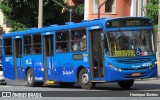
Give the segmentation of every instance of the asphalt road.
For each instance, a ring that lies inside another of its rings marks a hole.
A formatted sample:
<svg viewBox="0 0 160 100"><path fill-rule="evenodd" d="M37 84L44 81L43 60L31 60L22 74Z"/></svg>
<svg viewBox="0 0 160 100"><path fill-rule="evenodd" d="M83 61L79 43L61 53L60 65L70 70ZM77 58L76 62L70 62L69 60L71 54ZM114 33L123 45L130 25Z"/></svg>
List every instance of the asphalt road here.
<svg viewBox="0 0 160 100"><path fill-rule="evenodd" d="M68 100L73 100L71 99L78 100L98 100L96 99L102 100L107 99L105 98L116 100L126 100L130 99L135 100L139 99L141 100L143 99L148 100L152 99L153 100L159 100L160 98L160 79L147 79L143 80L136 80L134 84L131 89L127 90L123 90L119 87L117 83L100 83L96 85L95 89L88 90L82 89L81 88L78 84L74 84L76 85L70 88L63 88L57 85L52 86L34 87L28 87L26 82L21 80L16 81L8 80L7 81L7 85L0 85L0 90L1 92L10 91L19 93L20 91L25 92L39 92L43 91L43 94L47 95L48 94L52 94L56 97L53 98L57 100L63 100L61 99ZM152 97L152 96L147 97L142 95L137 95L139 92L139 94L148 93L148 92L151 93L158 94ZM44 96L42 97L44 98L35 98L38 99L51 99ZM28 100L32 99L36 99L34 98L24 98ZM81 96L86 96L86 94L90 96L88 97L83 97ZM23 98L15 98L20 100ZM78 92L80 95L76 96ZM53 91L51 92L46 92L48 91ZM134 95L131 94L136 94L136 96ZM9 99L7 98L2 98L5 99ZM103 95L105 94L106 96ZM71 97L74 96L76 97ZM1 97L1 93L0 95ZM83 94L85 95L82 95Z"/></svg>

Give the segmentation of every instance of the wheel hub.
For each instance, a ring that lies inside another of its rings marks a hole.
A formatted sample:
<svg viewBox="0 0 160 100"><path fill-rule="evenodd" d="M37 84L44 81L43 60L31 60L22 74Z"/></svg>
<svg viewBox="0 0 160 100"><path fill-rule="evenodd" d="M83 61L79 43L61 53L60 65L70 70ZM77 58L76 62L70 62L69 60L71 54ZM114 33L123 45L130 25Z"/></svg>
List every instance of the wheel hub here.
<svg viewBox="0 0 160 100"><path fill-rule="evenodd" d="M89 75L85 73L85 74L82 75L82 82L83 84L87 84L89 81L88 76Z"/></svg>
<svg viewBox="0 0 160 100"><path fill-rule="evenodd" d="M28 79L29 84L31 84L33 80L33 75L30 73L29 72Z"/></svg>

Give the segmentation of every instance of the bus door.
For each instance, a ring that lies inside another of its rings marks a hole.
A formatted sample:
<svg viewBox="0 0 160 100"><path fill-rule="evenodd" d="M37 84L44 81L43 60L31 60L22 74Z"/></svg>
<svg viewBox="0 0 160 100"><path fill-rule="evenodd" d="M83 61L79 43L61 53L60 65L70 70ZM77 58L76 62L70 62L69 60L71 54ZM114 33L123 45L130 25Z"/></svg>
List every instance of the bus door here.
<svg viewBox="0 0 160 100"><path fill-rule="evenodd" d="M53 34L51 35L44 35L43 40L43 47L44 53L43 51L44 55L43 53L44 57L42 58L44 58L43 62L44 66L44 73L45 81L49 80L53 80L53 76L54 72L53 74L54 69L53 71L53 65L52 60L53 62L53 57L54 51L53 53L54 49L53 43L54 37L53 39L54 35Z"/></svg>
<svg viewBox="0 0 160 100"><path fill-rule="evenodd" d="M91 58L90 62L91 61L90 65L91 67L91 71L92 81L103 81L104 79L104 66L103 68L104 60L104 51L103 46L102 31L103 33L102 29L98 29L94 30L91 30L90 33L90 41L91 39L90 44L90 60Z"/></svg>
<svg viewBox="0 0 160 100"><path fill-rule="evenodd" d="M14 40L13 45L14 43L13 47L14 45L13 49L14 47L14 54L13 52L14 58L14 67L15 79L21 79L22 77L22 39L21 38L15 39Z"/></svg>

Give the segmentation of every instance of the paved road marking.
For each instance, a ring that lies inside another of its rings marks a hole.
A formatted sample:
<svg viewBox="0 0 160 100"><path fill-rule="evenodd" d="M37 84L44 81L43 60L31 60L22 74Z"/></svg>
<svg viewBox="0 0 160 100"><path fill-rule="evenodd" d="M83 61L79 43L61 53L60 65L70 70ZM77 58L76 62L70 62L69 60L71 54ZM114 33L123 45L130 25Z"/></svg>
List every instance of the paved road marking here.
<svg viewBox="0 0 160 100"><path fill-rule="evenodd" d="M8 86L6 86L0 85L0 87L13 87L11 86L6 85Z"/></svg>

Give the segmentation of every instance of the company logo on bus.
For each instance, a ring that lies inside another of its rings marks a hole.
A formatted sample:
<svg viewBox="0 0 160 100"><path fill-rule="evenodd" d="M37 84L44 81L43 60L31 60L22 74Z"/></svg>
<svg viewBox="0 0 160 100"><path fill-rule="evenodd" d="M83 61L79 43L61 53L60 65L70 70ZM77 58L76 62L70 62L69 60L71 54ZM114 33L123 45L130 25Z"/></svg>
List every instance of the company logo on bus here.
<svg viewBox="0 0 160 100"><path fill-rule="evenodd" d="M142 66L139 65L135 66L137 65L133 65L132 68L138 68Z"/></svg>
<svg viewBox="0 0 160 100"><path fill-rule="evenodd" d="M150 62L148 63L143 63L142 66L145 66L143 67L148 66L152 65L152 63Z"/></svg>

